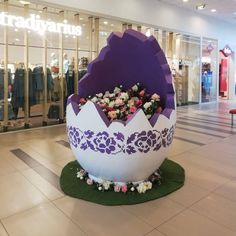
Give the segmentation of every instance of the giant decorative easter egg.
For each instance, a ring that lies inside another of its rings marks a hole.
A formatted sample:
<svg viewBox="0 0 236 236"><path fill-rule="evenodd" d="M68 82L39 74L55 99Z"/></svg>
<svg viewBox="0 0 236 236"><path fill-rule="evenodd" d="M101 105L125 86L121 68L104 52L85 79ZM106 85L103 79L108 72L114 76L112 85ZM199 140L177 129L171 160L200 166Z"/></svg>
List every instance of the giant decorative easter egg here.
<svg viewBox="0 0 236 236"><path fill-rule="evenodd" d="M99 182L106 180L123 183L132 182L138 182L147 179L162 163L166 157L173 139L176 120L175 95L172 79L172 75L164 54L157 41L153 36L147 37L141 33L133 30L127 30L122 34L112 33L108 39L108 45L102 49L98 57L88 65L88 72L79 82L79 95L73 95L69 97L67 104L67 132L71 148L76 158L82 167L88 172L90 177ZM147 90L151 94L155 93L160 94L163 110L160 114L155 113L149 121L141 109L136 112L132 119L126 122L118 121L110 122L97 104L89 101L79 111L78 104L80 98L111 90L118 85L123 85L124 89L132 87L137 82L141 83Z"/></svg>

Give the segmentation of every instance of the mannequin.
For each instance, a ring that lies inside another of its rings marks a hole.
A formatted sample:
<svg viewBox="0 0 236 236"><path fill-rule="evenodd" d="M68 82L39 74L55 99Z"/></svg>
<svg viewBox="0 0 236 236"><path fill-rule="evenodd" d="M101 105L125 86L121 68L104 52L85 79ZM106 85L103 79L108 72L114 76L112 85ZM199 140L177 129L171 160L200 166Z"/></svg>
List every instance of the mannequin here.
<svg viewBox="0 0 236 236"><path fill-rule="evenodd" d="M63 54L63 60L64 58L63 63L63 74L66 74L69 68L69 62L68 57L66 53Z"/></svg>

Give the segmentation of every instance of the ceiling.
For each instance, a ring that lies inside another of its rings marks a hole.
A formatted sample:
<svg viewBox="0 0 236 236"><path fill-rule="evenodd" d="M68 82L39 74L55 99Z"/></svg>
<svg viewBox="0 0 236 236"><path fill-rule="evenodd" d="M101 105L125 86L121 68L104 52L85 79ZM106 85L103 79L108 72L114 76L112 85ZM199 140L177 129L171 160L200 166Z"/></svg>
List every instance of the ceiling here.
<svg viewBox="0 0 236 236"><path fill-rule="evenodd" d="M236 24L236 0L188 0L188 2L184 2L181 0L158 0L165 3L167 3L172 4L182 8L186 8L193 11L213 17L223 20L230 23ZM206 5L205 9L201 10L196 10L196 6L200 4L206 4ZM216 9L216 12L211 12L211 9Z"/></svg>

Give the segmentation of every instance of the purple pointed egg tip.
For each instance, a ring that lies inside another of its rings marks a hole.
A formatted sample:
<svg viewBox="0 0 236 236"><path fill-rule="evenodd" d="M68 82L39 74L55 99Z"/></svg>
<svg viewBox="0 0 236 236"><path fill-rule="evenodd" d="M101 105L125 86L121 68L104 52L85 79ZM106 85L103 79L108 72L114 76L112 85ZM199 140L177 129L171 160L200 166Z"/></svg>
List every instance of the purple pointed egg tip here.
<svg viewBox="0 0 236 236"><path fill-rule="evenodd" d="M118 85L123 85L124 89L130 88L135 84L139 82L147 89L147 92L151 94L156 93L160 95L161 99L161 104L163 108L163 112L161 114L169 118L171 113L175 108L175 94L173 85L171 72L165 56L157 41L153 36L147 37L143 34L137 31L128 28L123 34L119 33L111 33L107 40L108 45L103 48L97 58L88 65L88 72L78 83L79 95L73 95L68 98L68 104L71 103L76 114L78 114L79 110L77 105L81 97L86 97L89 95L94 95L101 92L103 93L108 90L111 91ZM95 104L96 107L101 117L108 127L110 123L106 116L100 107ZM159 114L154 114L150 120L150 123L153 127L158 120ZM126 125L129 121L123 122Z"/></svg>

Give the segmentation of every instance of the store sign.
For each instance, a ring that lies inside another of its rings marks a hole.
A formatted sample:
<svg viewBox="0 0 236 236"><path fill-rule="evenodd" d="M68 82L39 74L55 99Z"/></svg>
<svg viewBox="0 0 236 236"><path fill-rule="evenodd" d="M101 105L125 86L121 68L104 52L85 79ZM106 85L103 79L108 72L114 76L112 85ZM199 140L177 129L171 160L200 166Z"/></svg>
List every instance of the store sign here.
<svg viewBox="0 0 236 236"><path fill-rule="evenodd" d="M207 48L206 49L208 53L210 53L214 50L214 46L211 44L207 45Z"/></svg>
<svg viewBox="0 0 236 236"><path fill-rule="evenodd" d="M69 25L71 24L63 23L57 23L50 20L45 20L41 19L39 15L31 14L29 18L25 18L21 16L8 15L7 13L3 12L1 13L0 14L0 25L18 28L31 30L39 33L42 34L47 31L49 32L58 33L62 33L68 35L77 36L81 36L82 32L81 26Z"/></svg>
<svg viewBox="0 0 236 236"><path fill-rule="evenodd" d="M230 56L233 52L229 46L227 45L221 50L220 50L223 54L226 58L227 57Z"/></svg>

